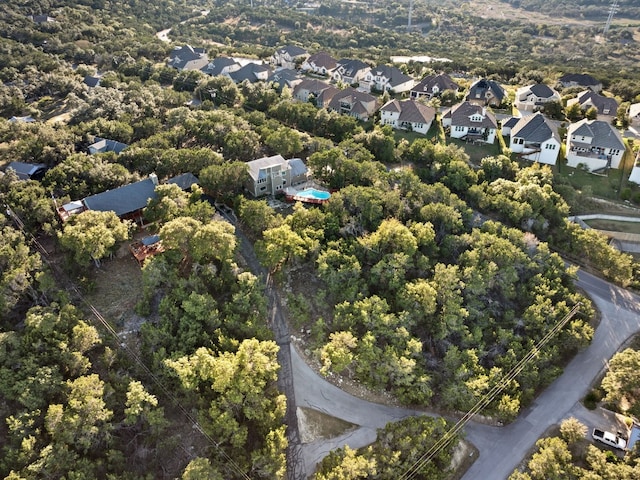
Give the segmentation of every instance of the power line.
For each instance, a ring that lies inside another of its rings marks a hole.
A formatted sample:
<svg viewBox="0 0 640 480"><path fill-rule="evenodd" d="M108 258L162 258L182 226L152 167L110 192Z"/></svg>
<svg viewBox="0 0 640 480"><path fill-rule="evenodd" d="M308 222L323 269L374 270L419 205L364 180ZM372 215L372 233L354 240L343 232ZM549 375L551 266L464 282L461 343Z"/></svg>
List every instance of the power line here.
<svg viewBox="0 0 640 480"><path fill-rule="evenodd" d="M579 301L561 320L557 322L529 352L487 393L448 431L441 437L417 460L397 479L400 480L408 480L417 475L420 469L429 462L453 441L457 435L472 418L476 414L492 402L522 371L527 365L531 361L537 356L539 352L566 324L579 310L582 304Z"/></svg>

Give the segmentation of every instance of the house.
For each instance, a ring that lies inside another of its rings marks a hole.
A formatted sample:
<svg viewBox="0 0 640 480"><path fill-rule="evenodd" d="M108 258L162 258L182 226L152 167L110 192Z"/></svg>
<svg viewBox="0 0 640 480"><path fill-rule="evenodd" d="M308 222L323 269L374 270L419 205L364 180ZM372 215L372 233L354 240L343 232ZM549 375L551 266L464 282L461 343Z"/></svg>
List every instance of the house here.
<svg viewBox="0 0 640 480"><path fill-rule="evenodd" d="M449 90L457 92L460 87L449 75L443 73L436 75L430 75L425 77L415 86L410 91L410 98L414 99L423 98L429 99L440 96L444 91Z"/></svg>
<svg viewBox="0 0 640 480"><path fill-rule="evenodd" d="M249 179L245 185L247 189L255 197L275 194L292 185L297 185L307 181L307 166L298 158L286 160L280 155L274 155L247 162L249 173Z"/></svg>
<svg viewBox="0 0 640 480"><path fill-rule="evenodd" d="M326 52L319 52L310 56L302 63L301 68L304 72L308 72L323 75L329 75L332 70L336 68L337 64L336 60Z"/></svg>
<svg viewBox="0 0 640 480"><path fill-rule="evenodd" d="M258 81L267 81L272 70L267 65L254 63L248 63L237 70L229 72L228 76L237 84L246 80L251 83L254 83Z"/></svg>
<svg viewBox="0 0 640 480"><path fill-rule="evenodd" d="M100 86L101 76L95 75L86 75L83 80L84 84L91 88L96 88L94 87Z"/></svg>
<svg viewBox="0 0 640 480"><path fill-rule="evenodd" d="M597 93L590 90L586 90L578 94L577 98L571 99L567 101L567 107L576 103L580 105L582 111L586 112L588 110L593 107L597 109L598 118L602 120L609 121L616 117L617 113L618 103L614 98L602 96Z"/></svg>
<svg viewBox="0 0 640 480"><path fill-rule="evenodd" d="M499 106L503 101L506 95L504 88L495 81L486 79L479 79L471 85L465 100L478 105L493 106Z"/></svg>
<svg viewBox="0 0 640 480"><path fill-rule="evenodd" d="M430 128L436 114L435 108L413 100L407 100L401 101L395 100L391 100L384 105L380 110L381 114L380 125L390 125L396 129L401 129L426 134Z"/></svg>
<svg viewBox="0 0 640 480"><path fill-rule="evenodd" d="M572 73L563 75L559 80L560 85L564 88L579 87L587 88L597 93L602 90L602 83L597 80L592 76L587 74L578 74Z"/></svg>
<svg viewBox="0 0 640 480"><path fill-rule="evenodd" d="M9 163L7 170L12 169L15 173L19 180L42 180L45 174L48 169L47 165L38 163L36 164L21 162L14 161Z"/></svg>
<svg viewBox="0 0 640 480"><path fill-rule="evenodd" d="M104 139L99 137L95 137L93 144L89 145L88 149L90 154L94 154L112 152L119 154L125 149L128 148L128 145L121 142L109 139Z"/></svg>
<svg viewBox="0 0 640 480"><path fill-rule="evenodd" d="M82 200L85 210L108 211L113 211L119 218L130 219L138 221L142 221L142 210L147 206L148 200L156 197L155 189L158 184L158 178L153 174L146 179L120 187L87 197Z"/></svg>
<svg viewBox="0 0 640 480"><path fill-rule="evenodd" d="M187 172L176 176L167 180L166 184L173 184L178 185L181 189L185 191L190 190L193 185L198 185L199 181L197 177L191 173Z"/></svg>
<svg viewBox="0 0 640 480"><path fill-rule="evenodd" d="M576 123L569 125L567 135L567 164L572 167L576 167L580 164L585 165L588 170L594 171L606 168L618 168L626 148L620 133L609 123L604 121L584 119Z"/></svg>
<svg viewBox="0 0 640 480"><path fill-rule="evenodd" d="M329 103L327 108L342 114L349 115L361 121L367 121L378 109L377 98L365 92L361 92L353 88L349 87L335 93Z"/></svg>
<svg viewBox="0 0 640 480"><path fill-rule="evenodd" d="M206 74L212 76L226 75L227 76L232 72L239 70L241 66L236 60L230 57L223 56L219 56L214 59L201 68L201 71Z"/></svg>
<svg viewBox="0 0 640 480"><path fill-rule="evenodd" d="M327 82L317 79L304 78L300 83L295 86L292 92L293 99L303 102L308 102L311 96L317 98L321 92L330 87L332 87Z"/></svg>
<svg viewBox="0 0 640 480"><path fill-rule="evenodd" d="M370 70L370 66L361 60L343 59L337 61L337 66L331 73L333 80L337 82L341 82L350 85L361 82Z"/></svg>
<svg viewBox="0 0 640 480"><path fill-rule="evenodd" d="M270 63L275 66L280 66L286 68L295 69L297 65L303 62L307 58L308 54L306 50L300 47L293 45L287 45L289 46L282 47L276 50L270 59Z"/></svg>
<svg viewBox="0 0 640 480"><path fill-rule="evenodd" d="M636 157L635 162L629 177L629 182L633 182L639 185L640 185L640 155L639 153Z"/></svg>
<svg viewBox="0 0 640 480"><path fill-rule="evenodd" d="M292 90L297 85L303 81L297 71L291 69L283 68L271 73L268 78L267 81L274 84L278 91L282 91L283 87L287 87Z"/></svg>
<svg viewBox="0 0 640 480"><path fill-rule="evenodd" d="M503 136L510 136L512 128L517 124L521 117L510 117L503 119L501 122L501 132Z"/></svg>
<svg viewBox="0 0 640 480"><path fill-rule="evenodd" d="M558 92L544 84L535 84L519 88L516 92L514 105L519 111L532 112L537 111L542 109L546 103L553 102L559 102L561 98Z"/></svg>
<svg viewBox="0 0 640 480"><path fill-rule="evenodd" d="M404 74L401 70L396 67L384 65L380 65L370 69L366 74L360 86L365 86L369 91L373 90L381 92L388 91L395 94L410 91L416 82L411 76Z"/></svg>
<svg viewBox="0 0 640 480"><path fill-rule="evenodd" d="M466 101L452 107L444 112L442 119L443 127L447 128L451 137L462 139L469 141L477 141L490 144L494 144L497 127L497 122L495 117L492 112L487 111L486 107Z"/></svg>
<svg viewBox="0 0 640 480"><path fill-rule="evenodd" d="M55 22L55 18L52 17L47 15L42 14L40 15L30 15L26 18L28 18L32 21L37 24L43 24Z"/></svg>
<svg viewBox="0 0 640 480"><path fill-rule="evenodd" d="M538 113L520 118L510 131L510 142L509 147L511 151L517 154L522 158L528 160L553 165L555 165L560 151L561 143L557 129L545 116L538 112Z"/></svg>
<svg viewBox="0 0 640 480"><path fill-rule="evenodd" d="M635 103L630 105L628 113L629 117L630 124L633 126L640 126L640 103Z"/></svg>
<svg viewBox="0 0 640 480"><path fill-rule="evenodd" d="M7 121L10 123L32 123L36 121L33 117L29 116L23 116L17 117L19 116L13 116Z"/></svg>
<svg viewBox="0 0 640 480"><path fill-rule="evenodd" d="M173 51L170 53L168 65L178 70L200 70L208 64L209 62L208 56L203 48L195 48L189 45L186 45L181 47L175 47Z"/></svg>

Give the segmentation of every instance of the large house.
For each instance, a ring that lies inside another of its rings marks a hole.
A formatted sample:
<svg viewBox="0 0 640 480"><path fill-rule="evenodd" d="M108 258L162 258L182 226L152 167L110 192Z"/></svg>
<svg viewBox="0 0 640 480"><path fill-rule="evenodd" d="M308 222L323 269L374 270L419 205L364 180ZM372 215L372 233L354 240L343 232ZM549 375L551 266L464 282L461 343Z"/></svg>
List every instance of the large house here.
<svg viewBox="0 0 640 480"><path fill-rule="evenodd" d="M89 145L88 150L90 154L94 154L112 152L119 154L129 146L124 143L115 140L109 139L104 139L99 137L95 137L93 144Z"/></svg>
<svg viewBox="0 0 640 480"><path fill-rule="evenodd" d="M617 113L618 103L614 98L600 95L590 90L586 90L578 94L577 98L571 99L567 101L567 106L569 106L578 103L582 111L586 111L593 107L597 110L598 119L609 121L616 117Z"/></svg>
<svg viewBox="0 0 640 480"><path fill-rule="evenodd" d="M247 163L249 171L249 178L245 186L250 193L255 197L274 194L285 190L288 186L297 185L303 183L307 180L307 170L306 166L301 159L297 158L286 160L280 155L276 155L269 157L264 157Z"/></svg>
<svg viewBox="0 0 640 480"><path fill-rule="evenodd" d="M479 79L471 85L465 100L477 105L494 106L499 106L503 101L506 95L504 88L495 81L486 79Z"/></svg>
<svg viewBox="0 0 640 480"><path fill-rule="evenodd" d="M19 180L42 180L45 174L48 169L47 165L39 163L34 164L32 163L19 162L15 161L9 163L6 170L11 170L15 173Z"/></svg>
<svg viewBox="0 0 640 480"><path fill-rule="evenodd" d="M391 100L384 105L380 110L381 114L380 125L390 125L396 129L401 129L426 134L431 126L436 114L435 108L423 104L412 100L407 100L401 101L395 100Z"/></svg>
<svg viewBox="0 0 640 480"><path fill-rule="evenodd" d="M249 62L237 70L228 73L228 75L234 82L238 84L246 80L250 83L254 83L258 81L267 81L272 71L267 65Z"/></svg>
<svg viewBox="0 0 640 480"><path fill-rule="evenodd" d="M640 126L640 103L634 103L629 106L629 109L628 113L630 124L635 127L636 127Z"/></svg>
<svg viewBox="0 0 640 480"><path fill-rule="evenodd" d="M195 48L189 45L186 45L181 47L175 47L173 51L170 53L168 65L178 70L200 70L208 64L209 62L208 56L203 48Z"/></svg>
<svg viewBox="0 0 640 480"><path fill-rule="evenodd" d="M271 73L266 81L273 83L279 92L285 87L287 87L292 90L297 85L303 81L297 71L291 69L283 68Z"/></svg>
<svg viewBox="0 0 640 480"><path fill-rule="evenodd" d="M292 94L294 99L304 102L308 102L313 97L315 105L319 108L327 108L332 98L341 91L334 86L327 83L321 80L305 78L298 84L294 88Z"/></svg>
<svg viewBox="0 0 640 480"><path fill-rule="evenodd" d="M371 67L363 61L355 59L342 59L337 62L337 66L331 73L333 80L337 82L342 82L350 85L356 83L358 83L364 80Z"/></svg>
<svg viewBox="0 0 640 480"><path fill-rule="evenodd" d="M535 84L519 88L516 92L514 106L521 111L532 112L537 111L542 109L546 103L553 102L559 102L561 98L558 92L544 84Z"/></svg>
<svg viewBox="0 0 640 480"><path fill-rule="evenodd" d="M465 101L452 107L444 112L442 119L443 128L449 129L449 134L452 138L456 138L471 141L477 141L490 144L494 144L497 127L496 117L484 107L467 101Z"/></svg>
<svg viewBox="0 0 640 480"><path fill-rule="evenodd" d="M540 113L535 113L537 114L525 116L519 119L515 125L510 128L510 139L509 148L513 152L520 155L522 159L553 165L555 165L560 151L561 143L557 130L551 122Z"/></svg>
<svg viewBox="0 0 640 480"><path fill-rule="evenodd" d="M417 99L423 97L427 99L440 96L445 90L450 90L457 92L460 87L449 75L444 73L436 75L430 75L425 77L415 86L410 90L410 97L413 99Z"/></svg>
<svg viewBox="0 0 640 480"><path fill-rule="evenodd" d="M600 92L602 89L602 83L600 82L592 76L587 74L577 74L573 73L563 75L559 80L560 85L564 88L579 87L587 88L595 92Z"/></svg>
<svg viewBox="0 0 640 480"><path fill-rule="evenodd" d="M297 63L302 63L307 58L308 54L305 49L294 45L288 45L280 48L275 51L270 60L271 65L292 69L296 69Z"/></svg>
<svg viewBox="0 0 640 480"><path fill-rule="evenodd" d="M636 157L634 166L629 177L629 181L637 184L640 185L640 155L639 153Z"/></svg>
<svg viewBox="0 0 640 480"><path fill-rule="evenodd" d="M302 64L300 69L304 71L322 75L329 75L331 71L335 69L337 65L337 61L326 52L319 52L309 56Z"/></svg>
<svg viewBox="0 0 640 480"><path fill-rule="evenodd" d="M581 164L591 171L607 168L618 168L626 148L620 133L609 123L604 121L584 119L576 123L569 125L567 135L567 164L572 167L576 167Z"/></svg>
<svg viewBox="0 0 640 480"><path fill-rule="evenodd" d="M411 76L404 74L401 70L396 67L385 65L380 65L369 70L366 74L362 82L362 86L368 86L369 90L375 90L381 92L388 91L395 94L409 91L414 86L415 82Z"/></svg>
<svg viewBox="0 0 640 480"><path fill-rule="evenodd" d="M328 105L328 109L343 114L349 115L361 121L366 121L377 111L378 107L377 98L367 93L361 92L353 88L349 87L345 89L337 91L331 100Z"/></svg>
<svg viewBox="0 0 640 480"><path fill-rule="evenodd" d="M222 56L218 56L213 60L208 63L203 67L201 69L202 72L211 76L228 75L232 72L239 70L241 66L236 60L230 57Z"/></svg>

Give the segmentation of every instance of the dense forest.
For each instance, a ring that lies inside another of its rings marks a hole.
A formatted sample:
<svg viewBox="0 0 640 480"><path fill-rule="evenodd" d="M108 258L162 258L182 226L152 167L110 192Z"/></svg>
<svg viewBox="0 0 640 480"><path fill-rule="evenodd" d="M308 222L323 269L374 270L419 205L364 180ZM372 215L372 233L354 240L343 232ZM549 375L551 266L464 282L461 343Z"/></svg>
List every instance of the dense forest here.
<svg viewBox="0 0 640 480"><path fill-rule="evenodd" d="M405 32L400 27L406 5L323 3L317 16L256 1L256 8L227 2L57 1L22 1L0 4L0 166L16 160L49 166L43 180L20 180L8 170L0 180L0 350L0 475L9 478L285 478L286 465L286 397L278 388L278 346L267 321L268 301L262 280L239 247L238 232L253 240L257 257L286 294L285 305L298 330L308 331L307 345L324 375L349 377L375 390L390 392L402 404L458 412L468 410L578 302L582 310L488 408L487 414L508 422L560 373L564 362L591 341L593 308L574 286L575 268L567 268L559 253L578 256L613 282L638 288L638 264L611 248L602 236L567 223L566 216L585 199L584 192L556 182L551 168L518 163L504 152L474 163L462 148L425 139L399 139L392 130L292 100L291 90L170 69L164 62L173 45L158 41L155 32L171 26L177 43L207 44L211 58L218 52L269 57L274 47L289 42L383 63L391 53L428 53L451 57L451 64L407 66L416 76L436 68L488 74L514 84L535 77L554 79L565 69L578 68L596 49L604 60L594 68L611 91L628 102L637 98L635 44L620 54L615 43L581 45L583 58L566 61L567 52L594 32L580 28L571 36L554 27L535 34L527 30L545 27L474 18L461 9L443 15L444 7L416 6L415 23L428 23L423 32ZM129 296L135 305L126 315L142 324L125 342L118 319L101 317L85 299L103 282L105 267L138 232L134 224L111 213L85 211L62 223L54 207L146 178L153 172L161 182L143 214L150 233L159 234L165 252L146 261ZM366 449L334 451L320 466L316 478L394 478L416 459L429 438L450 428L442 419L410 419L380 430L378 442ZM319 182L336 192L324 207L297 206L279 214L264 201L243 196L247 160L275 154L303 157ZM87 148L96 136L127 143L124 152L87 155ZM238 230L217 216L209 200L233 206L239 218ZM201 186L186 192L165 180L188 171L198 176ZM447 471L454 445L421 473L427 478ZM82 79L101 72L101 86L90 88ZM56 21L37 24L28 15L48 14ZM5 118L28 115L36 122L10 122ZM195 96L201 104L186 106Z"/></svg>

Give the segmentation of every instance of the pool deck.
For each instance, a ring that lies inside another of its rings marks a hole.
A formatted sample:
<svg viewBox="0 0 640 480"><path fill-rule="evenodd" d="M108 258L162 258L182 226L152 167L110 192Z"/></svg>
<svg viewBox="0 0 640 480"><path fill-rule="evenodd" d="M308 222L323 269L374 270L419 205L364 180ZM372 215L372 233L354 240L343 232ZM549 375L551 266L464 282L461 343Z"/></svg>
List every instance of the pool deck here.
<svg viewBox="0 0 640 480"><path fill-rule="evenodd" d="M292 187L288 187L285 191L286 200L292 202L299 201L305 203L318 204L322 204L327 202L330 198L330 194L328 191L329 197L323 199L319 198L312 197L305 195L300 195L301 192L312 189L325 192L314 187L310 187L306 186L300 190Z"/></svg>

